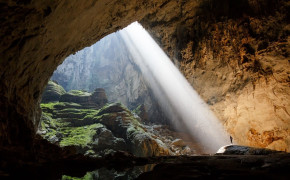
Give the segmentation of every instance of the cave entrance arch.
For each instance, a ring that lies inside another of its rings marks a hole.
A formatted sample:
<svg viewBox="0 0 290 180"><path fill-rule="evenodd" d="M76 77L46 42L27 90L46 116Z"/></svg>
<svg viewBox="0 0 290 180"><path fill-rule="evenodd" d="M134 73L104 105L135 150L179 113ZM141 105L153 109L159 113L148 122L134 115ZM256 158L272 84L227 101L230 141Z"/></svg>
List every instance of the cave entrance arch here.
<svg viewBox="0 0 290 180"><path fill-rule="evenodd" d="M43 95L41 105L43 112L42 120L39 133L47 140L62 147L71 146L75 146L78 152L88 155L93 156L105 155L105 151L112 150L125 150L137 156L144 156L177 154L177 155L201 153L201 149L198 145L194 143L192 138L186 131L182 132L175 132L171 123L162 110L151 89L144 79L141 71L120 34L120 32L116 32L104 38L97 43L81 51L74 55L69 56L57 69L53 75ZM145 137L144 139L128 138L128 133L136 133ZM110 103L115 102L121 102L131 109L132 112L120 104L107 105L108 99ZM114 118L120 124L106 124L106 119L111 122ZM119 125L128 120L127 127ZM124 129L122 133L117 128ZM131 127L135 132L129 132ZM146 144L144 140L151 142ZM134 141L140 141L137 143L131 143ZM109 99L110 95L115 97ZM170 124L170 129L166 127ZM185 141L179 138L184 138L186 142Z"/></svg>

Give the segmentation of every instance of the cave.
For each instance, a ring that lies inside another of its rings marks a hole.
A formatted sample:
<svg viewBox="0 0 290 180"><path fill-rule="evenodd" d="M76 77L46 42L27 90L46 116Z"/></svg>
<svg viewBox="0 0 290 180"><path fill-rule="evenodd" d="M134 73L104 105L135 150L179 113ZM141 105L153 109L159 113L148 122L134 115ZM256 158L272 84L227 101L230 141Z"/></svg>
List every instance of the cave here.
<svg viewBox="0 0 290 180"><path fill-rule="evenodd" d="M139 175L138 179L158 179L215 178L252 177L270 179L284 179L288 177L290 144L289 85L289 15L290 5L287 0L239 0L235 1L225 0L214 0L174 1L170 0L146 1L47 1L20 1L12 0L0 2L1 16L0 45L1 49L0 74L0 149L1 153L0 176L6 178L29 177L33 179L45 178L50 179L59 179L64 174L81 177L87 172L102 167L111 167L120 168L150 164L157 164L153 171ZM121 154L100 159L89 158L76 153L69 148L64 149L50 143L37 134L41 115L40 103L42 94L55 69L70 55L95 43L107 35L126 27L134 21L141 23L184 75L188 81L205 101L237 143L245 147L268 148L261 150L263 154L257 155L210 155L144 158Z"/></svg>

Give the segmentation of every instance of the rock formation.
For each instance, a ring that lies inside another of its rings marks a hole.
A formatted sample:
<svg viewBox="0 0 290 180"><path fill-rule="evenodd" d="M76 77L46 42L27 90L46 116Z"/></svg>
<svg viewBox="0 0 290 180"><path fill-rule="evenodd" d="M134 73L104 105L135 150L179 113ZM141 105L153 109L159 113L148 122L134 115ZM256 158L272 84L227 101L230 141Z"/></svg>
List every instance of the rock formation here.
<svg viewBox="0 0 290 180"><path fill-rule="evenodd" d="M282 154L286 154L286 153L282 151L278 151L262 148L258 148L245 146L233 145L229 145L227 146L221 147L217 152L216 154L219 155L263 155L278 154L278 153Z"/></svg>
<svg viewBox="0 0 290 180"><path fill-rule="evenodd" d="M65 94L66 92L63 87L59 85L55 82L51 81L49 81L43 94L42 98L42 102L44 103L52 101L59 101L61 95Z"/></svg>
<svg viewBox="0 0 290 180"><path fill-rule="evenodd" d="M234 138L235 144L248 145L290 152L290 103L289 75L290 71L289 58L289 12L290 2L282 1L246 1L240 0L231 2L227 0L220 1L208 0L200 3L196 1L186 1L181 4L172 0L164 5L167 11L158 11L145 17L141 22L146 27L174 61L191 84L208 104L222 122L227 130ZM170 11L170 15L165 13Z"/></svg>
<svg viewBox="0 0 290 180"><path fill-rule="evenodd" d="M97 88L92 94L85 91L76 90L72 90L60 96L58 101L55 100L55 96L50 95L51 89L64 89L60 86L50 81L43 96L46 102L41 104L42 112L41 122L38 133L42 135L46 139L52 143L64 148L68 146L72 151L93 157L103 157L118 151L125 151L139 157L156 156L193 154L194 152L184 141L182 146L173 143L171 139L161 134L150 130L150 126L146 126L140 122L140 117L130 111L120 103L107 104L107 99L104 89Z"/></svg>
<svg viewBox="0 0 290 180"><path fill-rule="evenodd" d="M83 90L72 90L67 93L63 94L59 99L60 102L68 102L77 103L81 105L85 108L100 108L104 106L108 101L106 95L105 90L101 88L96 88L93 93L90 93Z"/></svg>

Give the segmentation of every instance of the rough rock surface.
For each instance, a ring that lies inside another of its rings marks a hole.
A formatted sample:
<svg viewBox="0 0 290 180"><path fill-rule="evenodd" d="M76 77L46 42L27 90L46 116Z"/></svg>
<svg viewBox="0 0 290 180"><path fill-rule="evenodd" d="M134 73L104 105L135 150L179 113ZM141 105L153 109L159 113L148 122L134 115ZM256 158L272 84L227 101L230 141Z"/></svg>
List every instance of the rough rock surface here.
<svg viewBox="0 0 290 180"><path fill-rule="evenodd" d="M126 151L138 157L191 154L195 153L189 147L185 148L186 145L182 146L172 147L172 141L164 136L154 133L146 126L139 121L139 117L135 115L120 103L108 104L104 105L104 103L100 106L98 99L103 102L104 90L97 89L93 94L83 91L73 90L61 96L59 102L54 101L50 102L42 103L41 107L43 111L41 124L38 133L52 143L64 148L67 147L73 151L79 153L92 157L103 157L116 152L117 151ZM94 94L102 94L98 97L94 96ZM102 93L95 93L101 91Z"/></svg>
<svg viewBox="0 0 290 180"><path fill-rule="evenodd" d="M226 155L267 155L279 153L286 153L284 152L278 151L262 148L258 148L246 146L232 145L226 145L228 146L224 146L219 149L216 154L221 155L219 154Z"/></svg>
<svg viewBox="0 0 290 180"><path fill-rule="evenodd" d="M208 0L206 1L184 1L180 4L176 1L170 1L163 6L166 11L158 11L145 17L141 22L146 27L177 65L194 88L210 106L237 144L261 147L290 152L290 81L289 76L290 72L289 55L290 51L289 42L289 14L290 4L286 1L272 1L240 0L234 1L224 0L220 1Z"/></svg>
<svg viewBox="0 0 290 180"><path fill-rule="evenodd" d="M49 81L45 89L42 97L42 101L43 103L53 101L59 101L60 96L66 93L66 92L63 87L59 85L55 82L53 81Z"/></svg>
<svg viewBox="0 0 290 180"><path fill-rule="evenodd" d="M84 108L94 108L98 109L102 107L108 102L106 94L104 89L100 88L96 88L93 93L91 93L81 90L72 90L60 96L59 101L62 102L69 102L81 104Z"/></svg>
<svg viewBox="0 0 290 180"><path fill-rule="evenodd" d="M156 165L153 169L153 171L146 172L140 175L137 179L142 180L161 180L172 179L176 180L191 179L229 179L227 180L236 179L269 179L273 180L278 179L289 179L289 173L290 161L289 159L290 155L286 153L282 155L271 154L273 155L228 155L206 156L201 156L181 157L169 158L168 160L164 159L164 161Z"/></svg>

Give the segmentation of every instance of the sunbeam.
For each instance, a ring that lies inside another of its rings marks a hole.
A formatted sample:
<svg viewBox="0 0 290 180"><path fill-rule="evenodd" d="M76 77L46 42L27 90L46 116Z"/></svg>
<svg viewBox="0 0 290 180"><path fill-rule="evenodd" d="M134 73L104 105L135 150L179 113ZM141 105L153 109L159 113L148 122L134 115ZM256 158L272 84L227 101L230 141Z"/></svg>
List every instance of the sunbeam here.
<svg viewBox="0 0 290 180"><path fill-rule="evenodd" d="M138 66L161 104L164 111L168 114L170 118L177 127L180 127L178 121L182 120L182 122L192 135L204 147L211 153L215 152L220 147L228 143L228 136L220 122L211 111L207 105L199 96L195 90L191 86L180 72L174 65L168 57L148 33L138 22L134 22L126 28L121 31L121 35L134 58L135 62Z"/></svg>

